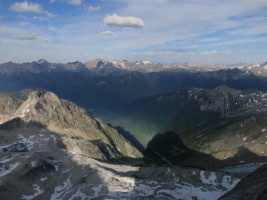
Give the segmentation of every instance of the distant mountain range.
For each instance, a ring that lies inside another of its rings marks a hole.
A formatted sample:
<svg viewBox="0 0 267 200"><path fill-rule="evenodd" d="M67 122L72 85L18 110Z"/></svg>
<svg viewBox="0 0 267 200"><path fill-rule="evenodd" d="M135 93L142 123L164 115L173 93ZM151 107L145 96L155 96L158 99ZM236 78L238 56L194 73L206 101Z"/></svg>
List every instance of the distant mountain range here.
<svg viewBox="0 0 267 200"><path fill-rule="evenodd" d="M83 63L78 61L65 64L57 63L51 63L43 59L34 62L22 63L15 63L11 62L5 63L0 65L0 73L19 73L28 72L37 73L55 71L71 71L75 72L88 71L94 71L101 70L105 69L110 71L110 72L118 70L137 71L147 73L152 72L169 71L179 71L202 72L206 72L222 70L231 69L238 69L246 71L251 72L257 75L266 76L267 74L267 63L260 64L244 65L237 65L229 66L204 63L182 64L164 64L148 61L138 61L132 62L124 60L122 61L112 61L112 62L102 59L96 59Z"/></svg>
<svg viewBox="0 0 267 200"><path fill-rule="evenodd" d="M187 87L215 88L221 85L225 85L237 89L250 89L267 90L266 77L267 73L266 64L258 65L252 65L244 67L231 67L218 65L204 64L165 65L148 61L131 62L125 61L117 61L111 62L101 59L96 59L87 63L75 62L64 64L50 63L42 59L34 62L20 64L9 62L0 65L0 90L19 90L29 88L42 88L56 93L62 97L73 101L88 110L92 110L98 115L102 112L112 112L136 99L141 97L154 95L169 91L176 90Z"/></svg>

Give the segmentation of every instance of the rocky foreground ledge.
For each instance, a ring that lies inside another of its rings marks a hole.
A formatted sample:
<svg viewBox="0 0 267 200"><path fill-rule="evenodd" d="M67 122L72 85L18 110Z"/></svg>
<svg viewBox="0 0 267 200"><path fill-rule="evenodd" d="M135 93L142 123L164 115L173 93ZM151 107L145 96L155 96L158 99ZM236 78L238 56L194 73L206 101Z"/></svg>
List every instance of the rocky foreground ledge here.
<svg viewBox="0 0 267 200"><path fill-rule="evenodd" d="M217 199L230 190L239 182L243 175L236 173L206 171L195 169L185 169L177 167L166 167L150 166L142 167L131 164L113 164L97 160L81 154L78 148L76 149L68 150L59 145L62 136L40 128L24 128L26 129L4 130L0 130L1 145L0 150L0 194L2 198L7 200L20 199L26 200L37 199L48 199L55 200L64 199L68 200L81 199L169 199Z"/></svg>

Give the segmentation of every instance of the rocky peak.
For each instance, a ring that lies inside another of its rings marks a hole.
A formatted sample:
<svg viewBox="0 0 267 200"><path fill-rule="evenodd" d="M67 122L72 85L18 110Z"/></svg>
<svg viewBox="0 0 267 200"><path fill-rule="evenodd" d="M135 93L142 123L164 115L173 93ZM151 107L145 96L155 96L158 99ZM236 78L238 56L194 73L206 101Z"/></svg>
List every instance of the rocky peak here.
<svg viewBox="0 0 267 200"><path fill-rule="evenodd" d="M35 63L40 64L49 64L49 62L44 59L40 59Z"/></svg>
<svg viewBox="0 0 267 200"><path fill-rule="evenodd" d="M267 67L267 61L263 63L259 66L265 67L266 65Z"/></svg>
<svg viewBox="0 0 267 200"><path fill-rule="evenodd" d="M21 102L21 104L17 109L14 114L5 120L9 128L18 128L39 125L46 128L48 130L63 135L64 137L63 143L66 148L75 148L76 144L78 142L86 143L87 140L96 141L92 143L98 147L96 148L107 148L110 153L108 155L112 157L124 156L131 157L141 157L141 153L127 140L113 128L101 121L93 118L87 114L85 110L79 107L75 104L69 101L60 98L55 94L51 92L43 90L35 90L29 94L27 100ZM76 141L75 145L70 137L80 138L82 141ZM99 153L96 153L95 157L99 157Z"/></svg>
<svg viewBox="0 0 267 200"><path fill-rule="evenodd" d="M85 66L89 69L98 68L102 68L106 66L112 66L114 65L110 62L104 59L95 59L91 61L85 63Z"/></svg>

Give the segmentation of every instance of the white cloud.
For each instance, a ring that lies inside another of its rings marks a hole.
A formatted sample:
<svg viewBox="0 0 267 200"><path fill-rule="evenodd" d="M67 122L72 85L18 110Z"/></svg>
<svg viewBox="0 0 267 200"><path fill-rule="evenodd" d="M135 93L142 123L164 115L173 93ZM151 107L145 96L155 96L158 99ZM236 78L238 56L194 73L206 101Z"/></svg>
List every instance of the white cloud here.
<svg viewBox="0 0 267 200"><path fill-rule="evenodd" d="M82 4L82 0L66 0L66 3L73 5L78 6Z"/></svg>
<svg viewBox="0 0 267 200"><path fill-rule="evenodd" d="M25 2L16 2L12 4L9 8L9 10L17 12L24 12L35 13L39 13L39 14L43 13L50 17L54 16L46 10L44 10L40 4L29 3L28 1L23 1Z"/></svg>
<svg viewBox="0 0 267 200"><path fill-rule="evenodd" d="M219 52L215 50L211 51L200 52L200 55L212 55L219 54Z"/></svg>
<svg viewBox="0 0 267 200"><path fill-rule="evenodd" d="M10 10L18 12L28 12L39 13L43 13L43 10L40 4L36 4L30 3L26 1L22 2L16 2L9 7Z"/></svg>
<svg viewBox="0 0 267 200"><path fill-rule="evenodd" d="M224 51L220 52L216 50L212 50L214 51L210 51L200 52L199 55L206 55L204 56L211 55L230 55L231 54L230 51Z"/></svg>
<svg viewBox="0 0 267 200"><path fill-rule="evenodd" d="M106 31L101 32L101 34L106 35L114 35L115 33L111 31L108 30Z"/></svg>
<svg viewBox="0 0 267 200"><path fill-rule="evenodd" d="M116 14L112 14L114 15L107 15L104 19L103 21L107 26L112 27L118 27L127 28L125 27L132 28L139 28L144 26L145 25L142 19L135 17L130 16L128 17L120 16Z"/></svg>
<svg viewBox="0 0 267 200"><path fill-rule="evenodd" d="M53 3L57 1L60 1L71 5L78 6L82 4L82 0L49 0L51 4L52 3Z"/></svg>
<svg viewBox="0 0 267 200"><path fill-rule="evenodd" d="M49 21L49 19L45 17L34 16L33 19L41 21Z"/></svg>
<svg viewBox="0 0 267 200"><path fill-rule="evenodd" d="M100 10L101 7L99 6L95 7L93 6L89 6L88 9L90 11L95 11Z"/></svg>
<svg viewBox="0 0 267 200"><path fill-rule="evenodd" d="M31 34L29 35L18 36L14 37L14 38L18 40L32 40L37 39L37 35L35 34Z"/></svg>

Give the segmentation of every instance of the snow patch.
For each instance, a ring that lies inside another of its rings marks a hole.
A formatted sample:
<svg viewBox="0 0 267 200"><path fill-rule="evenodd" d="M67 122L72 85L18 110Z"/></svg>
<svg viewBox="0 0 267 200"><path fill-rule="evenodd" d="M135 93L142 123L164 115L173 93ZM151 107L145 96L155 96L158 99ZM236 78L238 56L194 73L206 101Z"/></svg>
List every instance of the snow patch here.
<svg viewBox="0 0 267 200"><path fill-rule="evenodd" d="M41 178L40 181L42 182L48 179L47 177L43 177L45 178Z"/></svg>
<svg viewBox="0 0 267 200"><path fill-rule="evenodd" d="M18 116L22 118L25 117L25 114L31 111L28 109L23 109L21 114Z"/></svg>
<svg viewBox="0 0 267 200"><path fill-rule="evenodd" d="M38 196L44 192L45 191L41 189L38 185L34 184L34 190L36 192L32 195L22 195L21 199L24 200L31 200Z"/></svg>
<svg viewBox="0 0 267 200"><path fill-rule="evenodd" d="M142 61L144 65L145 65L152 64L150 63L152 62L148 61L144 60L146 61Z"/></svg>
<svg viewBox="0 0 267 200"><path fill-rule="evenodd" d="M19 134L18 137L18 139L20 139L19 143L20 142L26 144L28 148L28 150L31 150L33 147L34 143L35 142L31 140L31 139L35 138L30 136L29 138L24 137L23 135Z"/></svg>
<svg viewBox="0 0 267 200"><path fill-rule="evenodd" d="M6 163L14 159L15 158L4 158L6 159L2 159L0 162L2 164Z"/></svg>
<svg viewBox="0 0 267 200"><path fill-rule="evenodd" d="M88 199L88 195L87 195L80 191L80 189L74 194L73 194L69 200L73 200L77 199L82 200L87 200Z"/></svg>
<svg viewBox="0 0 267 200"><path fill-rule="evenodd" d="M56 186L55 189L54 194L51 195L50 200L60 200L65 198L63 198L67 193L67 192L71 190L72 189L72 185L71 183L70 176L68 179L64 181L63 186Z"/></svg>
<svg viewBox="0 0 267 200"><path fill-rule="evenodd" d="M0 177L4 176L12 172L16 167L20 165L21 164L17 162L13 164L11 164L7 167L0 167Z"/></svg>
<svg viewBox="0 0 267 200"><path fill-rule="evenodd" d="M238 182L240 182L240 179L234 179L233 181L231 176L224 176L222 182L222 184L221 185L227 189L229 190L233 188L237 185Z"/></svg>
<svg viewBox="0 0 267 200"><path fill-rule="evenodd" d="M191 185L185 186L187 185L182 185L176 184L177 188L176 186L175 190L169 190L163 189L165 190L159 190L157 193L162 195L158 197L162 197L164 194L164 197L169 196L173 198L174 199L184 199L189 200L193 199L193 197L197 198L199 200L217 199L222 196L225 192L220 190L215 190L211 191L205 188L201 187L194 187Z"/></svg>
<svg viewBox="0 0 267 200"><path fill-rule="evenodd" d="M213 172L211 172L209 176L207 177L209 178L206 178L205 173L206 172L202 171L200 172L200 176L202 183L208 184L216 186L217 185L216 181L217 183L217 178L215 173Z"/></svg>
<svg viewBox="0 0 267 200"><path fill-rule="evenodd" d="M35 167L36 165L36 161L32 161L31 163L32 167Z"/></svg>

